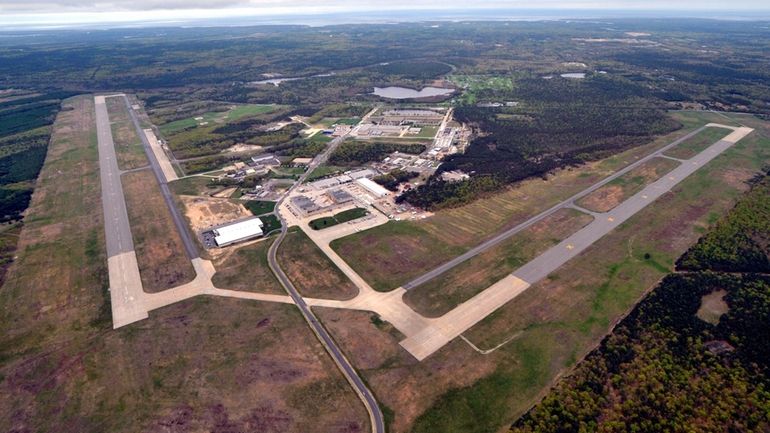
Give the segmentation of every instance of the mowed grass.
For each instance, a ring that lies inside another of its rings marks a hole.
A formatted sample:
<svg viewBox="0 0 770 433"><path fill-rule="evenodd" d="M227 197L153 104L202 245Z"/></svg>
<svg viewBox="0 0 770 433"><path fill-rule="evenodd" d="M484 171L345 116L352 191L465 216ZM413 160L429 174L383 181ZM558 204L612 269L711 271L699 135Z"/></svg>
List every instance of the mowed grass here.
<svg viewBox="0 0 770 433"><path fill-rule="evenodd" d="M190 260L186 256L183 244L153 173L149 169L125 174L121 177L136 255L144 290L148 292L158 292L191 281L196 276Z"/></svg>
<svg viewBox="0 0 770 433"><path fill-rule="evenodd" d="M275 209L276 202L272 201L251 200L244 203L244 205L252 214L257 216L266 214L271 212Z"/></svg>
<svg viewBox="0 0 770 433"><path fill-rule="evenodd" d="M247 104L245 105L239 105L227 111L215 112L208 112L200 115L178 120L161 125L159 128L162 134L167 135L172 135L185 129L197 127L202 123L208 123L203 126L210 126L217 124L225 123L229 121L235 121L245 117L272 112L278 110L281 106L266 104ZM200 117L202 120L195 120Z"/></svg>
<svg viewBox="0 0 770 433"><path fill-rule="evenodd" d="M465 333L467 338L482 349L493 348L514 338L484 359L492 357L497 360L495 370L471 385L448 390L418 419L412 432L460 432L467 433L499 430L525 412L558 376L570 368L594 346L627 311L664 275L671 270L677 257L696 241L700 233L718 216L727 212L747 187L745 183L770 157L770 130L765 129L762 136L756 133L746 138L682 182L674 190L643 210L543 281L536 284ZM453 356L448 349L437 357ZM491 410L481 402L490 402L496 410Z"/></svg>
<svg viewBox="0 0 770 433"><path fill-rule="evenodd" d="M312 220L308 223L310 227L315 230L319 230L364 217L370 213L365 208L353 208L340 212L329 217L324 217Z"/></svg>
<svg viewBox="0 0 770 433"><path fill-rule="evenodd" d="M330 246L337 253L377 291L390 291L422 273L423 270L432 268L462 253L464 249L444 243L432 236L417 224L392 221L385 224L331 242Z"/></svg>
<svg viewBox="0 0 770 433"><path fill-rule="evenodd" d="M121 97L109 97L105 99L112 131L113 139L115 146L118 165L120 169L127 170L147 166L149 163L141 140L137 133L125 103L125 100Z"/></svg>
<svg viewBox="0 0 770 433"><path fill-rule="evenodd" d="M233 247L228 252L214 260L216 272L212 280L216 288L245 291L274 294L286 294L284 290L269 268L267 258L267 252L274 239L267 239L245 245Z"/></svg>
<svg viewBox="0 0 770 433"><path fill-rule="evenodd" d="M316 298L346 300L355 297L358 293L358 289L316 245L309 239L305 233L295 227L291 229L278 250L277 255L282 267L289 278L303 296Z"/></svg>
<svg viewBox="0 0 770 433"><path fill-rule="evenodd" d="M694 136L688 139L668 150L664 154L671 157L682 159L690 159L705 149L723 138L733 131L725 128L715 127L708 127Z"/></svg>
<svg viewBox="0 0 770 433"><path fill-rule="evenodd" d="M649 184L657 180L677 167L679 163L670 159L660 158L654 158L577 201L578 205L595 212L607 212L643 189Z"/></svg>
<svg viewBox="0 0 770 433"><path fill-rule="evenodd" d="M460 254L504 229L514 226L579 192L606 177L706 123L712 121L711 113L695 113L677 112L672 115L686 126L682 129L660 137L650 143L626 151L605 159L585 164L580 167L560 170L552 174L545 181L539 178L522 181L501 192L458 208L441 210L425 220L392 222L334 241L331 247L377 290L390 290ZM383 263L382 268L374 263ZM396 274L391 269L399 269Z"/></svg>
<svg viewBox="0 0 770 433"><path fill-rule="evenodd" d="M437 317L443 315L505 277L540 254L594 220L590 216L572 209L562 209L545 219L481 254L459 265L447 272L407 292L404 296L404 301L419 313L429 317Z"/></svg>

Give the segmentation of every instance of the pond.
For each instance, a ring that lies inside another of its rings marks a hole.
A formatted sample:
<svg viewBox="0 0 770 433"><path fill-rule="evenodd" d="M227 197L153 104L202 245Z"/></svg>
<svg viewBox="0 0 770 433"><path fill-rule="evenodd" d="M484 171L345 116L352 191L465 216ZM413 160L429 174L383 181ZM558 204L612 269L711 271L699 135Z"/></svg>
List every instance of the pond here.
<svg viewBox="0 0 770 433"><path fill-rule="evenodd" d="M393 99L410 99L431 97L448 95L453 93L454 89L431 87L426 87L418 91L413 89L408 88L391 86L383 88L375 87L373 94L384 98Z"/></svg>
<svg viewBox="0 0 770 433"><path fill-rule="evenodd" d="M586 74L584 73L565 73L560 75L562 76L560 77L567 78L578 79L582 79L586 77Z"/></svg>

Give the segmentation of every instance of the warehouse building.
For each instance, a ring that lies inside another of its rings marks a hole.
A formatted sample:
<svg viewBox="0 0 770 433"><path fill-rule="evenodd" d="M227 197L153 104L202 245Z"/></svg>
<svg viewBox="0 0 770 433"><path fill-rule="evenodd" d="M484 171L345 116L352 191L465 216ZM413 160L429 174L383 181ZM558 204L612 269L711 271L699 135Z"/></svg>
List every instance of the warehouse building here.
<svg viewBox="0 0 770 433"><path fill-rule="evenodd" d="M366 190L370 193L376 198L380 198L390 193L387 189L368 178L358 178L355 182Z"/></svg>
<svg viewBox="0 0 770 433"><path fill-rule="evenodd" d="M248 240L263 235L263 223L260 219L256 217L219 227L213 230L214 239L218 247L223 247L238 242Z"/></svg>

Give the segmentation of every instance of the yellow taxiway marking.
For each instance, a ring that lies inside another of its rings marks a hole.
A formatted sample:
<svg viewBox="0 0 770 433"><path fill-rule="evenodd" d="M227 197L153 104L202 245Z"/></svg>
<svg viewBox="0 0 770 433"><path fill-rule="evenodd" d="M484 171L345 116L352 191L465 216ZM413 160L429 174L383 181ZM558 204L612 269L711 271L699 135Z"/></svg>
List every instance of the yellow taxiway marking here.
<svg viewBox="0 0 770 433"><path fill-rule="evenodd" d="M647 195L643 195L641 196L643 199L647 199L649 197Z"/></svg>
<svg viewBox="0 0 770 433"><path fill-rule="evenodd" d="M569 244L565 247L570 250L575 248L574 247L572 244L571 244Z"/></svg>
<svg viewBox="0 0 770 433"><path fill-rule="evenodd" d="M614 218L612 217L608 217L608 221L612 222L613 220L614 222Z"/></svg>
<svg viewBox="0 0 770 433"><path fill-rule="evenodd" d="M675 180L675 177L671 176L669 176L668 179L671 180Z"/></svg>

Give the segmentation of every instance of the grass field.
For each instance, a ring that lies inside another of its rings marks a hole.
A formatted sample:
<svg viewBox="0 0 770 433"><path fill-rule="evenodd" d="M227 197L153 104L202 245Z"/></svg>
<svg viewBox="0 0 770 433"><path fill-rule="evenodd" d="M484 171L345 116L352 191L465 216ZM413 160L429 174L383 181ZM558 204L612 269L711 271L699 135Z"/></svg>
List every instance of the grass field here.
<svg viewBox="0 0 770 433"><path fill-rule="evenodd" d="M278 258L284 270L289 278L303 296L319 298L344 300L353 298L357 295L358 289L317 247L307 236L303 231L292 227L278 250Z"/></svg>
<svg viewBox="0 0 770 433"><path fill-rule="evenodd" d="M275 294L285 294L284 290L268 267L267 252L274 239L261 241L238 247L231 252L217 258L214 262L216 272L212 280L217 288Z"/></svg>
<svg viewBox="0 0 770 433"><path fill-rule="evenodd" d="M498 429L522 414L560 373L571 367L599 341L617 319L632 307L642 295L673 267L674 260L693 243L706 227L727 211L746 187L745 183L770 157L770 136L767 129L763 137L749 136L676 187L673 194L668 194L635 216L542 282L535 285L463 335L483 349L492 348L514 336L512 341L488 357L497 358L495 371L478 379L473 385L453 389L434 402L431 407L417 422L413 431L478 432ZM482 395L486 401L493 401L497 410L478 410L474 403Z"/></svg>
<svg viewBox="0 0 770 433"><path fill-rule="evenodd" d="M120 97L111 97L106 99L106 103L112 130L119 169L126 170L147 166L148 162L141 140L137 133L126 106L124 99Z"/></svg>
<svg viewBox="0 0 770 433"><path fill-rule="evenodd" d="M315 168L313 172L308 176L307 181L311 181L327 176L345 171L348 168L344 167L334 166L330 166L322 165L324 166L319 166Z"/></svg>
<svg viewBox="0 0 770 433"><path fill-rule="evenodd" d="M441 316L503 278L543 252L592 221L592 217L572 209L563 209L485 252L461 264L449 271L407 292L404 296L404 301L419 313L429 317Z"/></svg>
<svg viewBox="0 0 770 433"><path fill-rule="evenodd" d="M169 187L175 195L188 195L193 196L198 195L202 195L217 191L217 189L222 189L222 187L210 188L211 182L211 178L196 176L184 178L169 183Z"/></svg>
<svg viewBox="0 0 770 433"><path fill-rule="evenodd" d="M419 221L404 221L392 222L334 241L331 245L362 277L379 290L390 290L467 250L504 229L515 225L601 180L614 172L678 138L701 125L716 120L717 114L678 112L672 115L685 125L683 129L659 138L650 143L602 160L585 164L581 167L561 170L549 176L547 180L533 179L522 181L502 192L458 208L440 210L430 217ZM400 269L397 276L370 264L370 260L385 264L392 269Z"/></svg>
<svg viewBox="0 0 770 433"><path fill-rule="evenodd" d="M148 292L155 292L170 288L191 281L195 276L195 272L189 260L185 254L183 245L153 173L147 170L123 174L122 180L129 220L144 290Z"/></svg>
<svg viewBox="0 0 770 433"><path fill-rule="evenodd" d="M694 136L672 148L666 151L665 155L681 159L690 159L710 145L713 144L727 135L732 131L724 128L713 127L709 127Z"/></svg>
<svg viewBox="0 0 770 433"><path fill-rule="evenodd" d="M430 138L430 139L434 138L436 134L438 131L438 126L422 126L420 131L418 134L411 136L410 134L410 137L419 138Z"/></svg>
<svg viewBox="0 0 770 433"><path fill-rule="evenodd" d="M598 342L616 319L630 309L643 293L671 268L674 260L712 223L732 206L736 198L746 187L744 182L770 158L770 131L768 127L763 138L753 134L679 185L675 194L668 194L542 282L534 286L463 335L482 349L491 349L503 343L502 347L486 355L476 352L459 338L419 364L398 346L399 338L393 336L365 314L322 312L322 318L353 362L362 372L380 401L395 414L390 431L466 433L500 431L537 401L559 374L563 374ZM675 113L694 127L705 122L719 120L709 113ZM763 123L749 117L740 117L741 121L755 127ZM392 269L404 269L388 263L381 264ZM425 232L415 232L414 237L425 236ZM379 244L369 243L377 253Z"/></svg>
<svg viewBox="0 0 770 433"><path fill-rule="evenodd" d="M216 112L209 112L196 116L167 123L160 126L161 133L165 135L171 135L182 130L195 127L202 123L208 123L207 127L213 124L219 124L237 120L245 117L272 112L280 108L280 106L272 105L250 104L238 105L228 111ZM203 118L200 120L195 120L199 117Z"/></svg>
<svg viewBox="0 0 770 433"><path fill-rule="evenodd" d="M350 221L366 216L369 212L363 208L353 208L340 212L329 217L324 217L312 220L308 223L310 227L315 230L319 230Z"/></svg>
<svg viewBox="0 0 770 433"><path fill-rule="evenodd" d="M423 269L430 269L462 253L463 249L442 242L429 234L418 224L391 221L385 224L331 242L330 246L377 291L388 291L394 289L410 279L420 274Z"/></svg>
<svg viewBox="0 0 770 433"><path fill-rule="evenodd" d="M661 158L654 158L643 164L579 200L576 204L594 212L606 212L612 209L633 195L642 190L646 186L658 179L678 166L678 162L669 159Z"/></svg>
<svg viewBox="0 0 770 433"><path fill-rule="evenodd" d="M276 203L272 201L251 200L244 203L244 206L256 216L257 216L273 212Z"/></svg>

